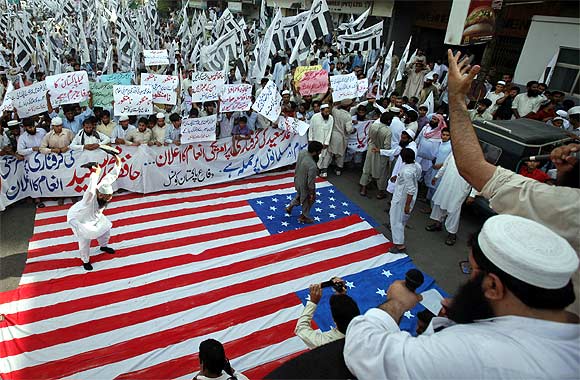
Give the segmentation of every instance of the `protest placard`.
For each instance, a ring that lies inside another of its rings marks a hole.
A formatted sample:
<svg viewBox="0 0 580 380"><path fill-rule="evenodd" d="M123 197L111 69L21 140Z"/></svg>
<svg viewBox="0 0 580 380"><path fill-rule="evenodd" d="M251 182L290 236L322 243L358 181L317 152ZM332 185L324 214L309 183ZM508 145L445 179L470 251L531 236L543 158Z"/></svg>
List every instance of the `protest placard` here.
<svg viewBox="0 0 580 380"><path fill-rule="evenodd" d="M50 94L50 99L53 107L65 104L69 104L78 103L88 98L90 90L88 76L86 71L77 71L54 75L46 77L46 86Z"/></svg>
<svg viewBox="0 0 580 380"><path fill-rule="evenodd" d="M225 75L223 71L217 71L213 72L193 72L191 80L192 82L192 102L202 102L218 100L225 84Z"/></svg>
<svg viewBox="0 0 580 380"><path fill-rule="evenodd" d="M319 70L317 71L309 71L305 72L299 84L299 91L302 96L307 95L323 94L327 92L328 88L328 75L327 71L323 70Z"/></svg>
<svg viewBox="0 0 580 380"><path fill-rule="evenodd" d="M179 83L179 78L176 76L152 74L153 73L143 73L141 76L141 85L151 85L153 89L153 103L176 105L177 101L177 94L176 90Z"/></svg>
<svg viewBox="0 0 580 380"><path fill-rule="evenodd" d="M279 128L280 128L298 135L304 136L308 130L309 126L306 122L295 118L289 117L280 117L278 123Z"/></svg>
<svg viewBox="0 0 580 380"><path fill-rule="evenodd" d="M216 132L217 116L216 114L204 117L183 119L180 129L181 129L181 144L206 141L216 141Z"/></svg>
<svg viewBox="0 0 580 380"><path fill-rule="evenodd" d="M245 111L249 110L252 104L252 85L246 84L234 84L230 85L225 85L220 96L220 112L226 112Z"/></svg>
<svg viewBox="0 0 580 380"><path fill-rule="evenodd" d="M368 82L367 78L363 78L363 79L358 80L358 84L357 95L359 97L365 97L366 94L368 90Z"/></svg>
<svg viewBox="0 0 580 380"><path fill-rule="evenodd" d="M165 48L164 50L143 50L143 54L145 63L145 66L151 66L168 65L169 63L168 52Z"/></svg>
<svg viewBox="0 0 580 380"><path fill-rule="evenodd" d="M19 117L23 118L36 115L47 111L47 107L46 94L47 90L45 80L10 92L5 97L10 99L13 106L17 111Z"/></svg>
<svg viewBox="0 0 580 380"><path fill-rule="evenodd" d="M127 86L119 85L114 85L113 89L114 105L114 116L125 115L130 115L153 114L153 90L151 86L147 85L140 85L142 86L132 85Z"/></svg>
<svg viewBox="0 0 580 380"><path fill-rule="evenodd" d="M99 77L101 82L107 82L119 85L131 85L134 77L134 73L132 72L125 72L121 73L117 73L109 74L102 75Z"/></svg>
<svg viewBox="0 0 580 380"><path fill-rule="evenodd" d="M295 71L294 76L294 81L297 82L301 81L305 73L311 71L318 71L322 69L322 65L316 65L312 66L298 66Z"/></svg>
<svg viewBox="0 0 580 380"><path fill-rule="evenodd" d="M332 93L333 101L336 102L340 101L344 99L352 99L357 97L358 85L358 81L354 72L346 75L336 75L330 77L330 85L332 89Z"/></svg>
<svg viewBox="0 0 580 380"><path fill-rule="evenodd" d="M263 89L253 105L252 104L252 109L265 117L270 121L275 122L278 118L281 112L281 102L282 98L278 91L277 87L274 82L270 80Z"/></svg>
<svg viewBox="0 0 580 380"><path fill-rule="evenodd" d="M100 107L111 107L113 100L113 88L114 84L107 82L90 82L90 88L93 98L93 106Z"/></svg>

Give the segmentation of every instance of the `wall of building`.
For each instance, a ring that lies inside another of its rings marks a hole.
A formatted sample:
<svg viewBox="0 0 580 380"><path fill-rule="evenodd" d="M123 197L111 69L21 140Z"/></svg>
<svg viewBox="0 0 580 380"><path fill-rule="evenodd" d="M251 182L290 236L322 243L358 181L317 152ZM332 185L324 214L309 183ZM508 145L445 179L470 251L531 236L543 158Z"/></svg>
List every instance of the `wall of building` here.
<svg viewBox="0 0 580 380"><path fill-rule="evenodd" d="M580 29L580 19L574 18L555 17L545 16L534 16L529 30L515 71L514 80L517 83L525 83L531 80L537 80L543 72L547 64L553 56L558 47L567 47L580 49L580 40L577 33Z"/></svg>

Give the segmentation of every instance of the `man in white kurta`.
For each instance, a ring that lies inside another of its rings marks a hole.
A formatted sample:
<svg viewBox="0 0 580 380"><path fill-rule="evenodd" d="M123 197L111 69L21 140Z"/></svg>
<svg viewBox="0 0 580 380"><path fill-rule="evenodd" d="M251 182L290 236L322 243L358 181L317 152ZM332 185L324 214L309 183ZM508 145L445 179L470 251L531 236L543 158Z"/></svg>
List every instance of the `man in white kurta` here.
<svg viewBox="0 0 580 380"><path fill-rule="evenodd" d="M472 190L471 186L461 177L457 169L453 153L450 153L446 160L435 176L432 182L441 181L432 199L433 204L430 218L435 222L425 227L427 231L442 231L442 222L445 221L445 227L449 234L445 243L448 245L454 245L456 241L456 234L458 230L462 205ZM470 195L475 198L475 192Z"/></svg>
<svg viewBox="0 0 580 380"><path fill-rule="evenodd" d="M67 214L67 221L78 241L80 257L86 270L94 269L90 263L90 244L93 239L97 239L102 251L112 254L115 252L112 248L108 247L110 232L112 225L111 221L103 214L106 205L112 197L113 190L112 184L117 178L119 174L121 161L117 155L117 162L113 169L99 181L101 170L98 165L91 175L87 189L84 194L82 199L71 207Z"/></svg>
<svg viewBox="0 0 580 380"><path fill-rule="evenodd" d="M436 157L439 146L441 143L441 131L447 126L442 115L438 114L433 114L430 119L429 123L422 129L417 138L416 141L418 149L416 162L422 166L423 177L429 169L433 166L433 161Z"/></svg>
<svg viewBox="0 0 580 380"><path fill-rule="evenodd" d="M438 148L434 162L434 163L424 176L424 180L425 184L428 188L427 197L426 195L427 200L431 201L434 194L439 184L439 181L436 181L434 185L432 181L435 176L445 161L447 157L451 152L450 132L447 128L441 131L441 143ZM429 206L427 213L431 213L431 210Z"/></svg>
<svg viewBox="0 0 580 380"><path fill-rule="evenodd" d="M287 62L287 58L283 57L281 61L276 63L273 70L272 77L279 91L283 91L283 85L286 74L290 71L290 67Z"/></svg>
<svg viewBox="0 0 580 380"><path fill-rule="evenodd" d="M402 163L401 168L396 180L389 213L392 237L392 240L395 246L390 251L394 253L403 252L406 250L404 232L406 224L409 218L418 194L418 182L421 175L421 170L420 165L415 162L415 154L413 150L406 148L401 151L399 158Z"/></svg>
<svg viewBox="0 0 580 380"><path fill-rule="evenodd" d="M469 259L472 270L470 279L442 311L450 317L435 317L423 335L414 337L399 328L400 319L420 301L420 297L406 288L404 281L395 281L387 291L387 302L352 320L347 330L343 354L347 366L354 376L360 380L395 379L577 379L580 372L580 327L577 316L564 310L565 304L572 301L574 294L571 288L571 277L578 267L578 258L569 243L548 228L534 221L510 215L499 215L488 219L473 242ZM554 292L562 300L559 306L544 300L550 308L533 306L534 294L541 293L545 295L547 291ZM517 295L511 290L514 279L533 294L526 299L526 294ZM450 308L462 311L467 318L451 320ZM471 293L477 293L475 297L465 297ZM484 307L487 312L477 312ZM508 275L512 283L505 280Z"/></svg>
<svg viewBox="0 0 580 380"><path fill-rule="evenodd" d="M323 150L319 158L318 166L321 170L320 177L327 178L327 173L326 169L322 169L322 162L326 160L326 156L328 152L327 148L330 143L334 121L333 116L330 115L330 110L328 104L322 104L320 112L313 115L311 119L308 131L308 142L317 141L323 144Z"/></svg>
<svg viewBox="0 0 580 380"><path fill-rule="evenodd" d="M391 175L390 179L387 186L387 191L392 194L395 190L395 186L396 178L403 165L403 162L399 155L402 149L406 147L412 149L416 155L417 149L416 142L412 139L416 136L412 130L404 130L401 135L401 140L397 146L391 146L391 149L385 150L380 150L380 155L391 157L396 159Z"/></svg>

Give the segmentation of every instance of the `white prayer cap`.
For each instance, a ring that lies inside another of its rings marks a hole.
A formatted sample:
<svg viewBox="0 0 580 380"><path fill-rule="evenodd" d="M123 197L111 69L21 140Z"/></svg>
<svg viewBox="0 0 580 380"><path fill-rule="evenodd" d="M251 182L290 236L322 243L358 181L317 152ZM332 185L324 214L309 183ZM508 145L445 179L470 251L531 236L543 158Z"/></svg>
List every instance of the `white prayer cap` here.
<svg viewBox="0 0 580 380"><path fill-rule="evenodd" d="M555 117L551 120L554 121L558 121L556 120L564 121L564 118L563 118L559 116Z"/></svg>
<svg viewBox="0 0 580 380"><path fill-rule="evenodd" d="M165 117L165 115L164 114L160 112L161 113L157 113L156 118L159 119L164 119Z"/></svg>
<svg viewBox="0 0 580 380"><path fill-rule="evenodd" d="M393 106L390 107L386 109L388 110L386 111L396 113L400 113L401 109L397 107Z"/></svg>
<svg viewBox="0 0 580 380"><path fill-rule="evenodd" d="M506 84L506 82L501 80L497 82L498 85L502 85L505 86Z"/></svg>
<svg viewBox="0 0 580 380"><path fill-rule="evenodd" d="M482 252L497 267L508 274L528 284L545 289L560 289L567 285L572 275L578 268L579 260L574 250L566 240L545 226L534 221L517 216L504 214L492 217L485 222L477 240Z"/></svg>
<svg viewBox="0 0 580 380"><path fill-rule="evenodd" d="M418 112L412 107L406 104L403 104L402 106L407 113L409 112L413 112L418 115Z"/></svg>
<svg viewBox="0 0 580 380"><path fill-rule="evenodd" d="M415 132L411 129L408 128L403 131L408 134L413 140L415 136Z"/></svg>
<svg viewBox="0 0 580 380"><path fill-rule="evenodd" d="M58 117L54 117L51 121L51 125L54 126L63 125L63 121L60 117L56 116Z"/></svg>
<svg viewBox="0 0 580 380"><path fill-rule="evenodd" d="M568 119L568 112L567 112L563 110L558 110L557 109L556 114L559 116L565 119Z"/></svg>
<svg viewBox="0 0 580 380"><path fill-rule="evenodd" d="M129 119L130 118L126 115L121 115L119 118L120 123L122 121L128 121Z"/></svg>
<svg viewBox="0 0 580 380"><path fill-rule="evenodd" d="M290 92L288 90L284 90L283 92L282 90L282 95L290 95Z"/></svg>
<svg viewBox="0 0 580 380"><path fill-rule="evenodd" d="M107 195L112 195L113 193L113 188L111 184L101 184L98 188L99 193Z"/></svg>
<svg viewBox="0 0 580 380"><path fill-rule="evenodd" d="M22 123L18 120L10 120L9 122L8 120L7 126L9 127L16 126Z"/></svg>
<svg viewBox="0 0 580 380"><path fill-rule="evenodd" d="M576 106L571 108L568 110L568 115L575 115L580 114L580 106Z"/></svg>
<svg viewBox="0 0 580 380"><path fill-rule="evenodd" d="M434 74L433 72L429 72L424 78L424 81L431 80L431 81L434 80L433 74Z"/></svg>
<svg viewBox="0 0 580 380"><path fill-rule="evenodd" d="M329 108L329 105L327 104L323 104L320 106L320 110L321 109Z"/></svg>

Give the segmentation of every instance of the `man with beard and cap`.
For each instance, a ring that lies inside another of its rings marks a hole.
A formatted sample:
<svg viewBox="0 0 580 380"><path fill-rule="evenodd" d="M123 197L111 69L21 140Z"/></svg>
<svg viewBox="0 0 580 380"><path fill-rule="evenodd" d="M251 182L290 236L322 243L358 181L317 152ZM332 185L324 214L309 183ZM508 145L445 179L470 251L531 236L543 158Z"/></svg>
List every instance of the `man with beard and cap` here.
<svg viewBox="0 0 580 380"><path fill-rule="evenodd" d="M98 133L95 129L95 123L96 121L94 117L89 117L83 121L83 128L76 134L71 143L70 148L73 150L94 150L98 149L101 145L108 145L110 141L109 137L101 133Z"/></svg>
<svg viewBox="0 0 580 380"><path fill-rule="evenodd" d="M442 115L438 114L432 114L429 122L421 131L416 139L417 149L417 163L422 167L422 178L433 165L433 161L436 157L439 146L441 143L441 132L444 128L448 128Z"/></svg>
<svg viewBox="0 0 580 380"><path fill-rule="evenodd" d="M527 92L517 95L513 101L512 106L512 110L515 118L522 118L530 113L538 111L541 105L547 98L543 95L541 95L538 89L538 81L531 81L527 83Z"/></svg>
<svg viewBox="0 0 580 380"><path fill-rule="evenodd" d="M418 112L412 107L408 105L404 104L402 107L404 112L404 117L405 129L409 129L411 130L416 134L418 130L418 125L417 121L419 116Z"/></svg>
<svg viewBox="0 0 580 380"><path fill-rule="evenodd" d="M328 152L325 156L320 165L321 169L326 171L334 158L334 160L336 167L335 172L337 176L340 176L342 172L344 164L344 160L347 144L347 135L355 131L353 127L351 114L349 112L352 101L345 98L339 105L335 105L332 110L333 124L330 141L328 148Z"/></svg>
<svg viewBox="0 0 580 380"><path fill-rule="evenodd" d="M132 130L136 129L135 126L130 124L129 117L126 115L121 115L119 118L119 124L114 129L111 135L111 142L117 144L125 144L125 138L128 132Z"/></svg>
<svg viewBox="0 0 580 380"><path fill-rule="evenodd" d="M330 114L330 109L328 104L323 104L320 108L320 112L313 115L310 121L310 126L308 130L308 142L317 141L323 145L322 153L320 155L320 160L318 164L321 170L320 177L327 178L327 170L322 168L321 164L325 159L326 154L328 154L327 149L331 138L334 121L333 117Z"/></svg>
<svg viewBox="0 0 580 380"><path fill-rule="evenodd" d="M474 235L466 268L470 271L470 278L459 290L454 298L445 304L440 317L434 318L425 332L416 338L401 330L398 325L405 313L419 303L422 297L406 288L404 280L395 281L387 292L387 302L353 319L347 330L343 355L348 369L359 379L431 378L436 379L492 378L497 379L534 378L557 379L577 378L580 371L580 328L578 316L564 310L575 298L571 277L578 267L579 260L569 243L550 229L534 221L511 215L498 215L488 219L479 233Z"/></svg>
<svg viewBox="0 0 580 380"><path fill-rule="evenodd" d="M461 213L462 206L469 195L473 202L475 194L470 185L459 175L453 154L452 152L447 158L432 180L432 185L440 182L433 196L432 201L433 204L430 218L433 222L424 228L428 231L441 231L443 220L448 234L445 244L451 246L456 243Z"/></svg>
<svg viewBox="0 0 580 380"><path fill-rule="evenodd" d="M112 184L117 178L119 174L121 165L121 160L117 154L115 167L99 181L101 170L100 166L94 166L90 177L88 187L83 196L81 201L74 204L69 210L67 214L67 221L78 241L80 257L82 261L84 269L88 271L93 269L90 260L90 244L93 239L97 239L101 251L111 254L115 253L114 249L108 247L109 238L112 225L111 221L103 215L103 211L112 198L113 190Z"/></svg>
<svg viewBox="0 0 580 380"><path fill-rule="evenodd" d="M401 137L398 146L391 146L391 149L387 150L380 150L380 155L391 157L396 159L394 166L392 170L390 180L388 181L387 190L389 193L393 194L395 187L395 183L399 172L404 163L403 162L400 156L401 150L405 148L409 148L415 152L416 155L417 149L416 144L414 140L415 134L412 130L406 129L401 133Z"/></svg>
<svg viewBox="0 0 580 380"><path fill-rule="evenodd" d="M403 164L397 176L396 180L389 213L390 226L394 245L389 252L395 253L406 252L405 238L404 234L405 226L409 218L418 194L418 184L421 174L421 166L415 162L415 152L411 149L405 148L400 151L399 158Z"/></svg>
<svg viewBox="0 0 580 380"><path fill-rule="evenodd" d="M359 183L361 185L360 192L361 196L367 196L367 187L373 179L377 181L377 187L379 191L377 195L378 200L386 198L386 190L389 171L389 157L380 154L380 150L387 150L391 149L392 135L389 125L392 121L393 117L398 114L398 109L394 108L389 108L388 112L382 114L379 120L375 121L369 128L368 133L368 146L362 173Z"/></svg>
<svg viewBox="0 0 580 380"><path fill-rule="evenodd" d="M22 121L25 131L18 140L17 149L17 153L25 157L30 155L35 152L39 152L43 137L48 133L44 129L36 128L33 118L27 118Z"/></svg>
<svg viewBox="0 0 580 380"><path fill-rule="evenodd" d="M439 180L433 183L433 179L438 172L441 168L447 157L451 152L451 148L450 132L448 128L446 128L441 131L441 142L438 147L436 155L434 161L434 163L424 176L424 182L428 189L426 197L427 201L431 201L432 198L439 184ZM430 206L420 211L426 214L430 214L432 210Z"/></svg>
<svg viewBox="0 0 580 380"><path fill-rule="evenodd" d="M302 223L314 223L310 215L310 209L314 203L316 196L316 178L319 170L317 164L324 146L318 141L310 141L307 150L302 150L297 159L294 180L295 188L297 192L294 198L285 210L287 214L291 215L293 207L301 205L302 209L302 214L298 217L298 221Z"/></svg>
<svg viewBox="0 0 580 380"><path fill-rule="evenodd" d="M67 129L63 128L63 123L61 117L56 117L51 120L52 131L51 131L46 134L42 140L40 147L40 151L45 154L54 153L64 153L68 151L71 142L74 137L73 132Z"/></svg>
<svg viewBox="0 0 580 380"><path fill-rule="evenodd" d="M427 99L432 92L434 101L436 101L438 96L438 91L436 87L433 83L434 79L433 74L434 73L430 72L424 78L423 88L422 88L418 97L419 98L418 103L419 104L423 104Z"/></svg>

